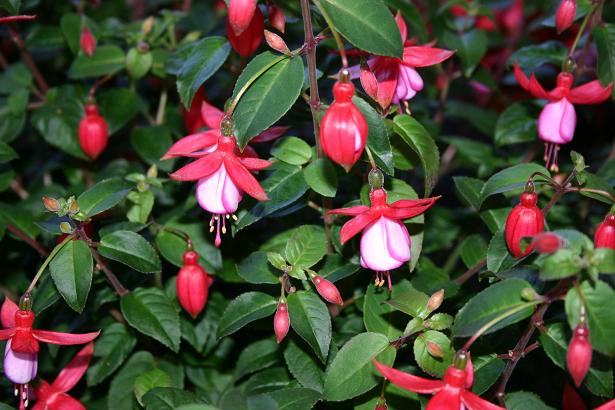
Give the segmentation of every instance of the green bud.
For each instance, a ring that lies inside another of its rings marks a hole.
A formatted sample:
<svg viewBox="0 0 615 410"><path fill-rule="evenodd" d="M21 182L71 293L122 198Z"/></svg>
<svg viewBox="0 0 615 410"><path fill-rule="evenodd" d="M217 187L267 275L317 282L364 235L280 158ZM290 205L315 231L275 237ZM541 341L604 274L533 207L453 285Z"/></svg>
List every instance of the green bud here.
<svg viewBox="0 0 615 410"><path fill-rule="evenodd" d="M528 301L532 301L536 300L540 297L539 296L533 288L528 287L521 289L521 298L524 300Z"/></svg>
<svg viewBox="0 0 615 410"><path fill-rule="evenodd" d="M30 293L26 292L21 297L19 302L19 306L20 310L29 311L31 311L33 302L32 300L32 296Z"/></svg>
<svg viewBox="0 0 615 410"><path fill-rule="evenodd" d="M71 224L69 222L63 221L65 222L61 222L59 226L61 231L65 234L70 234L73 232L73 228Z"/></svg>
<svg viewBox="0 0 615 410"><path fill-rule="evenodd" d="M453 360L453 364L457 369L461 370L465 370L467 364L468 358L468 354L466 351L462 350L456 353Z"/></svg>
<svg viewBox="0 0 615 410"><path fill-rule="evenodd" d="M158 170L156 165L154 164L148 169L147 174L146 173L147 178L157 178L158 174Z"/></svg>
<svg viewBox="0 0 615 410"><path fill-rule="evenodd" d="M381 170L377 168L372 168L369 173L368 176L368 181L371 188L372 189L378 189L383 187L384 183L384 176Z"/></svg>

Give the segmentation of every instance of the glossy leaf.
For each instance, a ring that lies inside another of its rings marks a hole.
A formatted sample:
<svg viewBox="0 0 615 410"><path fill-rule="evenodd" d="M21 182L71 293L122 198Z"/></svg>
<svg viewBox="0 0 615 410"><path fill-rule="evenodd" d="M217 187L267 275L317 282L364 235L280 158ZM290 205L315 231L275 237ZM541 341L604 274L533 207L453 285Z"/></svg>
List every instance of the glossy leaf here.
<svg viewBox="0 0 615 410"><path fill-rule="evenodd" d="M89 248L85 242L81 240L72 240L67 242L52 260L49 265L50 272L56 287L66 302L71 308L79 313L83 311L91 287L93 271L93 259Z"/></svg>
<svg viewBox="0 0 615 410"><path fill-rule="evenodd" d="M275 312L277 305L277 300L271 296L260 292L248 292L241 295L229 303L220 320L220 324L218 328L217 335L218 339L233 333L240 329L244 326L254 321L271 315Z"/></svg>
<svg viewBox="0 0 615 410"><path fill-rule="evenodd" d="M105 257L122 263L140 272L147 273L159 272L161 268L159 257L153 247L140 235L131 231L116 231L101 238L98 250Z"/></svg>
<svg viewBox="0 0 615 410"><path fill-rule="evenodd" d="M288 296L288 311L290 315L290 322L292 327L312 348L324 364L328 355L332 332L330 316L326 305L322 300L315 292L299 291Z"/></svg>

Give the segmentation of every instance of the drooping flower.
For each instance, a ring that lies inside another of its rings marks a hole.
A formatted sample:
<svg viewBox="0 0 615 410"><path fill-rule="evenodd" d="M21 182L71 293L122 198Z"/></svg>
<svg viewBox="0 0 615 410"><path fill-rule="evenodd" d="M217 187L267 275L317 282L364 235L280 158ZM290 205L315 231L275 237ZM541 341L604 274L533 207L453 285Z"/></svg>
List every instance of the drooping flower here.
<svg viewBox="0 0 615 410"><path fill-rule="evenodd" d="M183 260L184 264L178 273L176 283L176 290L179 303L193 318L196 318L204 308L208 299L208 289L211 284L212 278L207 273L204 268L199 265L199 255L195 252L191 250L184 253Z"/></svg>
<svg viewBox="0 0 615 410"><path fill-rule="evenodd" d="M264 21L262 13L258 7L256 7L249 23L245 29L241 31L241 34L236 34L231 24L230 13L227 22L227 37L233 49L240 55L244 57L249 57L257 50L263 39Z"/></svg>
<svg viewBox="0 0 615 410"><path fill-rule="evenodd" d="M99 114L98 107L96 104L88 103L85 107L85 116L80 120L78 132L79 142L82 149L91 159L96 159L107 146L109 133L107 121Z"/></svg>
<svg viewBox="0 0 615 410"><path fill-rule="evenodd" d="M16 385L16 392L20 397L20 404L27 406L29 388L27 384L37 376L39 342L63 345L69 345L84 344L92 341L99 335L100 331L84 334L73 334L34 329L32 327L36 315L29 308L32 300L28 297L23 297L21 302L23 309L6 297L0 311L0 317L4 329L0 329L0 340L7 340L4 358L4 373L9 380Z"/></svg>
<svg viewBox="0 0 615 410"><path fill-rule="evenodd" d="M324 151L331 160L340 165L347 171L360 159L367 141L368 127L366 120L361 112L352 101L355 90L354 85L348 81L348 73L344 69L339 81L333 87L334 101L327 110L321 122L320 129L320 142Z"/></svg>
<svg viewBox="0 0 615 410"><path fill-rule="evenodd" d="M402 16L398 13L395 17L402 39L405 43L402 59L385 56L374 56L368 59L367 64L360 67L360 77L362 85L367 94L371 96L385 111L392 103L399 104L413 98L423 87L423 80L415 69L437 64L447 59L453 55L453 51L427 46L415 46L411 41L407 41L407 26ZM359 67L354 67L350 69L355 73L359 72Z"/></svg>
<svg viewBox="0 0 615 410"><path fill-rule="evenodd" d="M556 27L558 34L564 31L570 27L573 23L575 18L577 5L575 0L561 0L556 12L555 23L556 21Z"/></svg>
<svg viewBox="0 0 615 410"><path fill-rule="evenodd" d="M609 213L601 224L599 224L594 236L594 244L596 248L609 248L615 250L615 214Z"/></svg>
<svg viewBox="0 0 615 410"><path fill-rule="evenodd" d="M433 394L427 405L425 410L458 410L466 408L470 410L505 410L504 408L491 403L479 397L470 390L473 380L473 371L471 363L467 361L467 355L458 355L454 364L448 368L442 380L427 379L400 371L373 360L373 364L382 375L390 382L408 391L421 394Z"/></svg>
<svg viewBox="0 0 615 410"><path fill-rule="evenodd" d="M322 298L331 303L339 305L343 305L343 300L337 288L333 283L326 279L325 279L318 275L315 275L312 280L316 287L317 291L321 296Z"/></svg>
<svg viewBox="0 0 615 410"><path fill-rule="evenodd" d="M200 206L212 214L210 222L210 232L216 231L215 245L219 246L221 242L220 230L226 234L226 219L232 217L236 220L234 213L237 209L244 192L256 199L262 201L269 200L262 187L250 172L264 169L271 165L268 161L252 156L242 155L239 151L235 138L232 134L232 121L226 117L222 122L222 129L211 130L187 136L176 142L167 152L162 159L174 158L183 156L198 159L170 174L171 178L180 181L197 181L196 197Z"/></svg>
<svg viewBox="0 0 615 410"><path fill-rule="evenodd" d="M278 303L276 311L274 318L274 332L276 336L277 342L280 343L286 336L289 330L290 326L290 319L288 311L288 307L286 301L281 298Z"/></svg>
<svg viewBox="0 0 615 410"><path fill-rule="evenodd" d="M575 384L578 388L586 376L591 364L592 354L592 346L589 340L589 329L585 324L581 322L575 328L573 332L573 336L569 344L567 351L567 368Z"/></svg>
<svg viewBox="0 0 615 410"><path fill-rule="evenodd" d="M88 367L94 352L94 345L91 341L83 348L75 356L58 375L52 385L43 380L35 390L36 403L31 410L85 410L86 408L80 401L68 395L67 392L73 388L84 375Z"/></svg>
<svg viewBox="0 0 615 410"><path fill-rule="evenodd" d="M389 271L397 268L411 259L411 238L403 221L420 215L432 206L439 197L414 200L400 200L387 205L387 193L382 187L370 191L371 206L357 206L331 210L328 214L338 214L352 216L354 217L344 224L341 230L340 236L342 245L361 231L360 258L361 266L376 271L376 285L381 287L384 283L384 276L387 277L389 290L391 287L391 281L389 275Z"/></svg>
<svg viewBox="0 0 615 410"><path fill-rule="evenodd" d="M534 246L531 242L523 252L521 249L521 239L525 237L533 237L543 231L544 227L544 218L542 212L537 205L538 195L534 192L524 192L521 196L520 203L512 209L507 218L505 226L505 239L510 252L515 258L520 258L525 256L532 252Z"/></svg>
<svg viewBox="0 0 615 410"><path fill-rule="evenodd" d="M549 101L542 110L538 120L538 137L545 142L545 156L546 166L554 171L558 171L557 158L558 145L569 143L573 138L576 126L576 112L573 104L597 104L609 98L612 88L612 83L604 88L597 79L581 86L572 88L574 77L571 73L563 72L558 74L556 87L547 93L532 73L529 79L520 68L516 61L514 68L515 76L521 87L529 91L536 98L545 99Z"/></svg>
<svg viewBox="0 0 615 410"><path fill-rule="evenodd" d="M80 37L80 45L81 49L87 56L91 56L95 54L97 44L96 39L89 28L86 26L84 26L81 32Z"/></svg>
<svg viewBox="0 0 615 410"><path fill-rule="evenodd" d="M229 0L228 13L228 22L236 36L240 36L248 27L253 17L257 7L257 3L256 0Z"/></svg>

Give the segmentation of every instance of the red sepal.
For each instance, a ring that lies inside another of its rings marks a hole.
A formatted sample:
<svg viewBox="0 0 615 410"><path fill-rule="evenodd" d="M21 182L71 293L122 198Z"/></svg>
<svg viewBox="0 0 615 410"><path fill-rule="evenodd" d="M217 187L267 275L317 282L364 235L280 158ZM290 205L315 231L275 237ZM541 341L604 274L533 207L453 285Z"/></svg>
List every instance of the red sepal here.
<svg viewBox="0 0 615 410"><path fill-rule="evenodd" d="M271 166L271 162L262 159L250 157L240 157L239 160L245 167L247 169L251 171L258 171L266 168Z"/></svg>
<svg viewBox="0 0 615 410"><path fill-rule="evenodd" d="M514 74L517 81L522 88L529 91L529 84L530 80L529 79L526 75L521 69L517 61L515 61L514 66Z"/></svg>
<svg viewBox="0 0 615 410"><path fill-rule="evenodd" d="M368 211L370 209L368 206L360 205L359 206L355 206L346 208L342 208L330 210L326 213L328 214L353 216L357 216L358 215Z"/></svg>
<svg viewBox="0 0 615 410"><path fill-rule="evenodd" d="M372 362L379 372L392 383L402 388L416 393L431 394L440 391L444 386L444 382L440 380L435 380L427 379L409 374L384 365L376 360L374 359ZM460 409L458 405L456 409Z"/></svg>
<svg viewBox="0 0 615 410"><path fill-rule="evenodd" d="M201 107L201 115L204 122L206 126L212 129L220 129L220 124L224 116L224 113L216 107L212 105L205 101L203 101Z"/></svg>
<svg viewBox="0 0 615 410"><path fill-rule="evenodd" d="M350 239L356 235L360 232L367 226L371 223L378 219L381 216L375 212L368 211L359 215L358 215L345 223L342 228L340 234L341 243L344 244Z"/></svg>
<svg viewBox="0 0 615 410"><path fill-rule="evenodd" d="M597 104L602 102L609 98L612 91L613 83L610 83L607 87L603 87L598 80L595 80L574 88L569 93L568 100L574 104Z"/></svg>
<svg viewBox="0 0 615 410"><path fill-rule="evenodd" d="M614 399L600 406L593 410L615 410L615 399Z"/></svg>
<svg viewBox="0 0 615 410"><path fill-rule="evenodd" d="M3 328L15 328L15 314L19 309L18 305L9 298L6 295L4 301L0 310L0 318Z"/></svg>
<svg viewBox="0 0 615 410"><path fill-rule="evenodd" d="M369 95L384 109L388 108L390 105L396 90L398 82L400 60L395 58L387 57L376 57L367 69L362 68L360 77L362 86ZM372 76L364 71L371 70Z"/></svg>
<svg viewBox="0 0 615 410"><path fill-rule="evenodd" d="M66 393L74 387L84 375L89 365L93 355L94 349L94 344L90 342L78 352L76 356L68 363L64 369L60 372L51 386L56 392Z"/></svg>
<svg viewBox="0 0 615 410"><path fill-rule="evenodd" d="M183 156L188 156L197 151L205 149L216 144L219 134L219 130L207 130L209 131L199 132L182 138L173 144L161 159L163 160Z"/></svg>
<svg viewBox="0 0 615 410"><path fill-rule="evenodd" d="M207 177L219 169L222 164L223 158L218 153L214 152L194 161L170 174L170 178L180 181L192 181Z"/></svg>
<svg viewBox="0 0 615 410"><path fill-rule="evenodd" d="M32 330L32 335L36 340L47 343L62 345L70 345L83 344L93 341L100 333L100 331L83 334L74 334L57 332L42 330Z"/></svg>
<svg viewBox="0 0 615 410"><path fill-rule="evenodd" d="M403 58L402 60L404 64L414 67L424 67L437 64L451 57L454 53L454 51L439 48L420 46L411 46L409 47L405 47L403 51Z"/></svg>
<svg viewBox="0 0 615 410"><path fill-rule="evenodd" d="M553 90L554 95L549 93L540 85L533 72L529 81L529 90L532 95L537 98L551 100L549 101L558 100L564 96L556 94L560 94L558 89Z"/></svg>
<svg viewBox="0 0 615 410"><path fill-rule="evenodd" d="M462 390L461 395L461 400L466 407L470 410L507 410L503 407L501 407L481 398L475 394L468 390Z"/></svg>
<svg viewBox="0 0 615 410"><path fill-rule="evenodd" d="M15 333L14 328L9 328L7 329L0 329L0 340L6 340L14 336Z"/></svg>
<svg viewBox="0 0 615 410"><path fill-rule="evenodd" d="M13 16L9 16L1 17L0 20L0 24L10 23L12 22L24 20L31 20L36 18L36 15L15 15Z"/></svg>
<svg viewBox="0 0 615 410"><path fill-rule="evenodd" d="M461 399L460 395L461 389L446 385L437 393L436 393L432 399L430 399L425 408L425 410L456 410L461 409Z"/></svg>
<svg viewBox="0 0 615 410"><path fill-rule="evenodd" d="M254 198L260 201L265 201L269 199L267 195L259 183L254 177L239 160L238 158L227 154L224 159L225 168L232 181L243 191Z"/></svg>
<svg viewBox="0 0 615 410"><path fill-rule="evenodd" d="M405 42L407 38L408 33L407 32L407 26L405 21L403 17L399 11L398 11L395 16L395 20L400 31L402 41Z"/></svg>

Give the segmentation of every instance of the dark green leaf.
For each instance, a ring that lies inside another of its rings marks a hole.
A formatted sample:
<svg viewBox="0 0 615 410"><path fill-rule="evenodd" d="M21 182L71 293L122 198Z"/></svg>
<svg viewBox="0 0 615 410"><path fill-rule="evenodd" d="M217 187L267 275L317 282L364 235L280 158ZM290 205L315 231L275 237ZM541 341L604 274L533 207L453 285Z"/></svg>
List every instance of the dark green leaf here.
<svg viewBox="0 0 615 410"><path fill-rule="evenodd" d="M304 179L310 187L312 189L319 194L328 197L335 197L337 190L338 179L335 167L327 158L320 158L309 164L303 171Z"/></svg>
<svg viewBox="0 0 615 410"><path fill-rule="evenodd" d="M80 195L77 199L80 209L84 213L89 216L93 216L103 212L113 207L123 200L131 189L131 185L118 178L114 178L101 181Z"/></svg>
<svg viewBox="0 0 615 410"><path fill-rule="evenodd" d="M561 249L545 258L540 274L541 279L546 280L550 280L559 279L574 275L580 271L582 262L577 253L570 249Z"/></svg>
<svg viewBox="0 0 615 410"><path fill-rule="evenodd" d="M518 392L510 393L505 396L506 409L510 410L555 410L555 409L547 405L536 395L534 393L520 391Z"/></svg>
<svg viewBox="0 0 615 410"><path fill-rule="evenodd" d="M595 40L598 53L598 57L597 70L600 81L604 86L615 81L615 24L602 24L595 27L593 34ZM613 91L612 96L615 96L615 91Z"/></svg>
<svg viewBox="0 0 615 410"><path fill-rule="evenodd" d="M481 395L484 393L496 382L506 366L504 360L498 358L495 354L473 357L472 359L474 370L474 383L471 390L477 395Z"/></svg>
<svg viewBox="0 0 615 410"><path fill-rule="evenodd" d="M537 133L537 116L535 110L531 110L528 106L520 103L516 103L509 106L505 111L501 113L497 120L494 141L496 145L501 146L525 142L529 142L535 140Z"/></svg>
<svg viewBox="0 0 615 410"><path fill-rule="evenodd" d="M251 344L244 348L239 357L235 366L234 377L235 380L239 380L246 375L266 368L272 366L278 362L278 345L274 339L264 339Z"/></svg>
<svg viewBox="0 0 615 410"><path fill-rule="evenodd" d="M321 393L324 391L324 374L317 360L304 349L302 345L298 344L292 337L288 342L284 351L284 358L287 365L288 369L295 379L304 387L315 390Z"/></svg>
<svg viewBox="0 0 615 410"><path fill-rule="evenodd" d="M521 189L523 188L532 174L536 172L540 172L548 176L549 172L542 166L532 163L522 163L502 170L490 177L485 183L481 191L481 204L490 196L500 193Z"/></svg>
<svg viewBox="0 0 615 410"><path fill-rule="evenodd" d="M323 363L325 363L329 350L329 345L331 341L331 322L327 306L315 292L299 291L288 296L288 309L291 325L296 332L312 347Z"/></svg>
<svg viewBox="0 0 615 410"><path fill-rule="evenodd" d="M455 50L462 62L464 74L466 77L470 77L487 50L487 34L482 30L478 29L474 29L463 34L455 33L448 31L444 33L444 41L448 48Z"/></svg>
<svg viewBox="0 0 615 410"><path fill-rule="evenodd" d="M277 304L277 300L273 297L267 294L259 292L248 292L241 295L229 303L220 320L220 324L218 328L217 335L218 339L233 333L240 329L244 326L254 321L271 315L275 312Z"/></svg>
<svg viewBox="0 0 615 410"><path fill-rule="evenodd" d="M271 155L279 160L292 165L302 165L310 161L312 154L312 149L306 142L296 137L286 137L277 141L271 149Z"/></svg>
<svg viewBox="0 0 615 410"><path fill-rule="evenodd" d="M276 406L276 410L298 410L311 409L321 398L321 394L318 392L308 388L294 387L292 388L286 388L266 393L267 396L272 399ZM263 407L255 407L259 409Z"/></svg>
<svg viewBox="0 0 615 410"><path fill-rule="evenodd" d="M81 240L69 240L62 248L52 260L49 265L50 272L56 287L68 305L77 312L81 313L85 305L89 293L92 280L93 268L93 262L90 250L86 243Z"/></svg>
<svg viewBox="0 0 615 410"><path fill-rule="evenodd" d="M553 65L560 66L567 55L568 51L566 46L560 42L552 40L519 48L516 52L511 55L508 61L508 65L513 65L516 60L519 63L520 67L526 70L534 71L536 68L548 63Z"/></svg>
<svg viewBox="0 0 615 410"><path fill-rule="evenodd" d="M283 272L279 271L276 271L269 263L266 252L257 251L252 253L237 265L237 273L245 280L250 283L261 284L275 284L279 283L279 275Z"/></svg>
<svg viewBox="0 0 615 410"><path fill-rule="evenodd" d="M359 97L355 96L352 101L363 114L368 126L368 131L367 146L371 151L377 165L385 172L390 175L394 175L394 170L393 155L387 128L381 116L366 101Z"/></svg>
<svg viewBox="0 0 615 410"><path fill-rule="evenodd" d="M105 257L122 263L140 272L147 273L159 272L161 268L160 260L154 248L140 235L131 231L116 231L101 237L100 244L98 250Z"/></svg>
<svg viewBox="0 0 615 410"><path fill-rule="evenodd" d="M94 352L94 357L99 359L93 362L89 367L87 373L87 382L88 386L95 386L103 381L119 368L133 349L136 343L136 338L131 335L123 324L115 323L105 329L95 343Z"/></svg>
<svg viewBox="0 0 615 410"><path fill-rule="evenodd" d="M154 358L149 352L141 351L134 353L122 368L112 380L107 398L107 404L109 409L120 410L133 410L136 402L133 391L134 380L139 375L154 368Z"/></svg>
<svg viewBox="0 0 615 410"><path fill-rule="evenodd" d="M134 380L134 392L138 402L143 405L142 399L145 394L152 389L158 387L172 387L172 381L170 376L161 369L156 368L141 374Z"/></svg>
<svg viewBox="0 0 615 410"><path fill-rule="evenodd" d="M149 391L142 399L146 410L174 410L183 405L204 403L195 394L181 389L169 387L156 387Z"/></svg>
<svg viewBox="0 0 615 410"><path fill-rule="evenodd" d="M173 140L169 131L166 127L159 126L154 127L140 128L135 128L131 134L130 139L132 146L140 157L149 164L156 164L158 168L164 171L170 171L173 166L173 161L160 161L160 158L165 154L168 149L173 144Z"/></svg>
<svg viewBox="0 0 615 410"><path fill-rule="evenodd" d="M124 88L118 88L100 92L97 96L97 100L100 106L100 114L108 121L110 135L114 134L137 115L142 108L143 103L137 93L132 90Z"/></svg>
<svg viewBox="0 0 615 410"><path fill-rule="evenodd" d="M286 244L284 255L289 264L296 268L310 268L321 260L327 252L326 245L326 236L324 230L321 226L311 225L305 225L294 229Z"/></svg>
<svg viewBox="0 0 615 410"><path fill-rule="evenodd" d="M107 75L111 75L116 73L125 67L125 56L123 50L114 45L102 45L97 48L95 53L92 57L84 54L77 57L69 68L68 74L70 78L75 79L98 77Z"/></svg>

